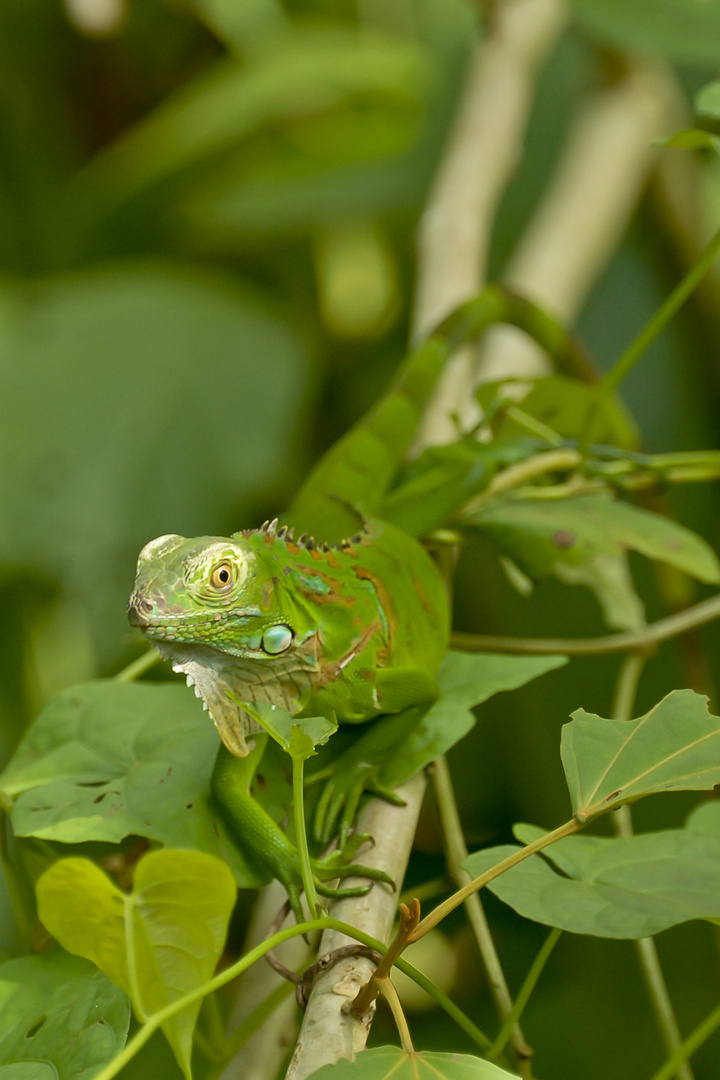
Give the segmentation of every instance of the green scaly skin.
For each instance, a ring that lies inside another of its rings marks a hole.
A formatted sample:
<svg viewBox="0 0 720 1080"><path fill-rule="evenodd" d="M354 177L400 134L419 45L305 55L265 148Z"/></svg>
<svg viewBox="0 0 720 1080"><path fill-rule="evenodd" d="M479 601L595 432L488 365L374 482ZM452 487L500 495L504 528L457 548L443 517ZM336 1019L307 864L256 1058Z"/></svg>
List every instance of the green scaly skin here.
<svg viewBox="0 0 720 1080"><path fill-rule="evenodd" d="M561 360L568 340L539 310L494 286L452 315L425 344L406 360L385 397L324 456L299 492L283 520L225 538L165 536L148 543L140 554L135 587L129 603L129 618L187 680L208 709L223 741L212 780L212 792L238 845L286 885L295 915L301 920L299 863L296 849L251 796L250 785L266 736L248 744L247 737L261 731L241 705L267 702L297 715L333 715L342 723L362 723L381 716L336 763L320 800L315 822L315 837L327 843L340 820L340 850L313 865L321 893L343 895L324 887L321 880L357 872L387 880L387 876L344 864L365 838L347 838L364 790L398 801L377 783L382 766L401 746L438 695L435 674L448 644L449 624L446 590L437 568L416 538L374 518L401 464L445 361L459 343L474 338L491 323L506 322L521 326ZM421 515L427 528L427 493ZM295 539L292 528L305 535Z"/></svg>
<svg viewBox="0 0 720 1080"><path fill-rule="evenodd" d="M438 695L434 674L448 645L449 625L445 586L435 565L418 541L392 526L371 519L353 539L338 544L319 546L274 523L227 538L165 536L149 543L140 554L135 587L129 606L130 619L188 680L205 703L227 749L218 756L212 790L238 843L285 884L295 911L300 913L298 854L283 833L254 800L249 791L259 755L246 740L261 730L240 704L265 702L297 715L333 715L345 723L360 723L384 715L339 761L322 795L315 823L316 837L327 843L339 818L343 859L350 857L347 836L364 789L394 799L378 782L378 772ZM361 867L340 867L337 855L313 866L323 892L322 879L363 872Z"/></svg>

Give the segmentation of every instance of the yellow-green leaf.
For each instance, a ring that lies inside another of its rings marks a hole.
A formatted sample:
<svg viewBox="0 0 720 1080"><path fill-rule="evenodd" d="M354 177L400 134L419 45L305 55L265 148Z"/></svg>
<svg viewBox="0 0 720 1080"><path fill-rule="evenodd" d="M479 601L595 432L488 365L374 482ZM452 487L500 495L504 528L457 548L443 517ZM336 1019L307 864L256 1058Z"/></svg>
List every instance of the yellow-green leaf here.
<svg viewBox="0 0 720 1080"><path fill-rule="evenodd" d="M237 893L230 869L217 858L194 851L165 849L148 854L137 864L133 892L124 894L92 861L77 857L60 860L42 875L37 884L38 909L41 921L66 950L92 960L114 983L130 994L137 1017L144 1019L211 979L225 940L227 925ZM200 1005L199 999L163 1023L163 1029L183 1072L189 1079L192 1037Z"/></svg>

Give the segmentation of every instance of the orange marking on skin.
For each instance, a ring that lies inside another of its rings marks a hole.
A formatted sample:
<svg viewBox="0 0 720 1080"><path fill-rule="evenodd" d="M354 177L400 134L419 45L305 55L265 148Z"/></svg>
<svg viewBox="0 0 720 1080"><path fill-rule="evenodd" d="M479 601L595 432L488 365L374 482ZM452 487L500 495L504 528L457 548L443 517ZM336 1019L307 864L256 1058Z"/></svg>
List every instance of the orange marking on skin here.
<svg viewBox="0 0 720 1080"><path fill-rule="evenodd" d="M319 685L323 686L335 680L349 663L362 653L372 638L382 633L382 627L380 621L376 619L366 627L362 635L354 641L350 649L337 660L330 663L321 663L320 670L320 681ZM369 668L357 673L360 677L373 679L374 671ZM368 671L370 675L364 675L363 671ZM376 666L383 666L381 663Z"/></svg>
<svg viewBox="0 0 720 1080"><path fill-rule="evenodd" d="M430 602L426 594L423 589L420 581L417 577L413 577L413 588L419 598L424 609L429 615L433 616L436 614L436 610Z"/></svg>

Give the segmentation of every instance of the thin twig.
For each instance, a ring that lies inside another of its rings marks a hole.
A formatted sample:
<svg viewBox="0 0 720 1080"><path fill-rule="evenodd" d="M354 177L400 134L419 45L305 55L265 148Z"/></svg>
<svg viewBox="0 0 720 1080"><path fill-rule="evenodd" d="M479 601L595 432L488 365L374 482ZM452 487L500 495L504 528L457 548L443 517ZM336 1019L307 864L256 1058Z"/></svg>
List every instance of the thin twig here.
<svg viewBox="0 0 720 1080"><path fill-rule="evenodd" d="M716 595L682 611L651 624L641 630L584 639L540 638L517 638L492 635L477 635L461 632L454 632L451 637L451 647L467 652L499 652L515 654L542 655L556 654L575 655L599 655L611 653L634 651L652 651L655 645L720 617L720 595Z"/></svg>
<svg viewBox="0 0 720 1080"><path fill-rule="evenodd" d="M673 1055L681 1045L682 1039L653 938L642 938L634 942L641 970L664 1044L669 1054ZM613 716L615 720L626 722L632 719L637 688L645 663L645 657L636 654L627 656L621 666L616 686ZM624 837L634 835L630 805L625 804L611 815L614 830L617 836ZM687 1061L677 1066L676 1080L694 1080L693 1073Z"/></svg>
<svg viewBox="0 0 720 1080"><path fill-rule="evenodd" d="M471 875L460 865L468 855L446 758L442 757L435 762L432 777L444 836L448 871L460 888L471 880ZM479 895L474 893L465 900L466 912L485 966L491 990L501 1019L505 1022L513 1010L513 1002ZM511 1026L513 1046L520 1066L530 1057L531 1053L520 1026L517 1022Z"/></svg>

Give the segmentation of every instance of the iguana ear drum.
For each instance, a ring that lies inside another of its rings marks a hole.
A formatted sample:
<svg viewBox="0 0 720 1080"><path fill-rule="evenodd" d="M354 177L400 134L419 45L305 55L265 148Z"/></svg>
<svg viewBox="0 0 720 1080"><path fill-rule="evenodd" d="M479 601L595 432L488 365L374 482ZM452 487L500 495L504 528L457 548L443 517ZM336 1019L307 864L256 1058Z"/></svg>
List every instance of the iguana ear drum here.
<svg viewBox="0 0 720 1080"><path fill-rule="evenodd" d="M264 631L262 639L262 647L264 651L270 655L278 655L284 652L292 645L294 638L293 630L287 624L280 624L269 627Z"/></svg>

